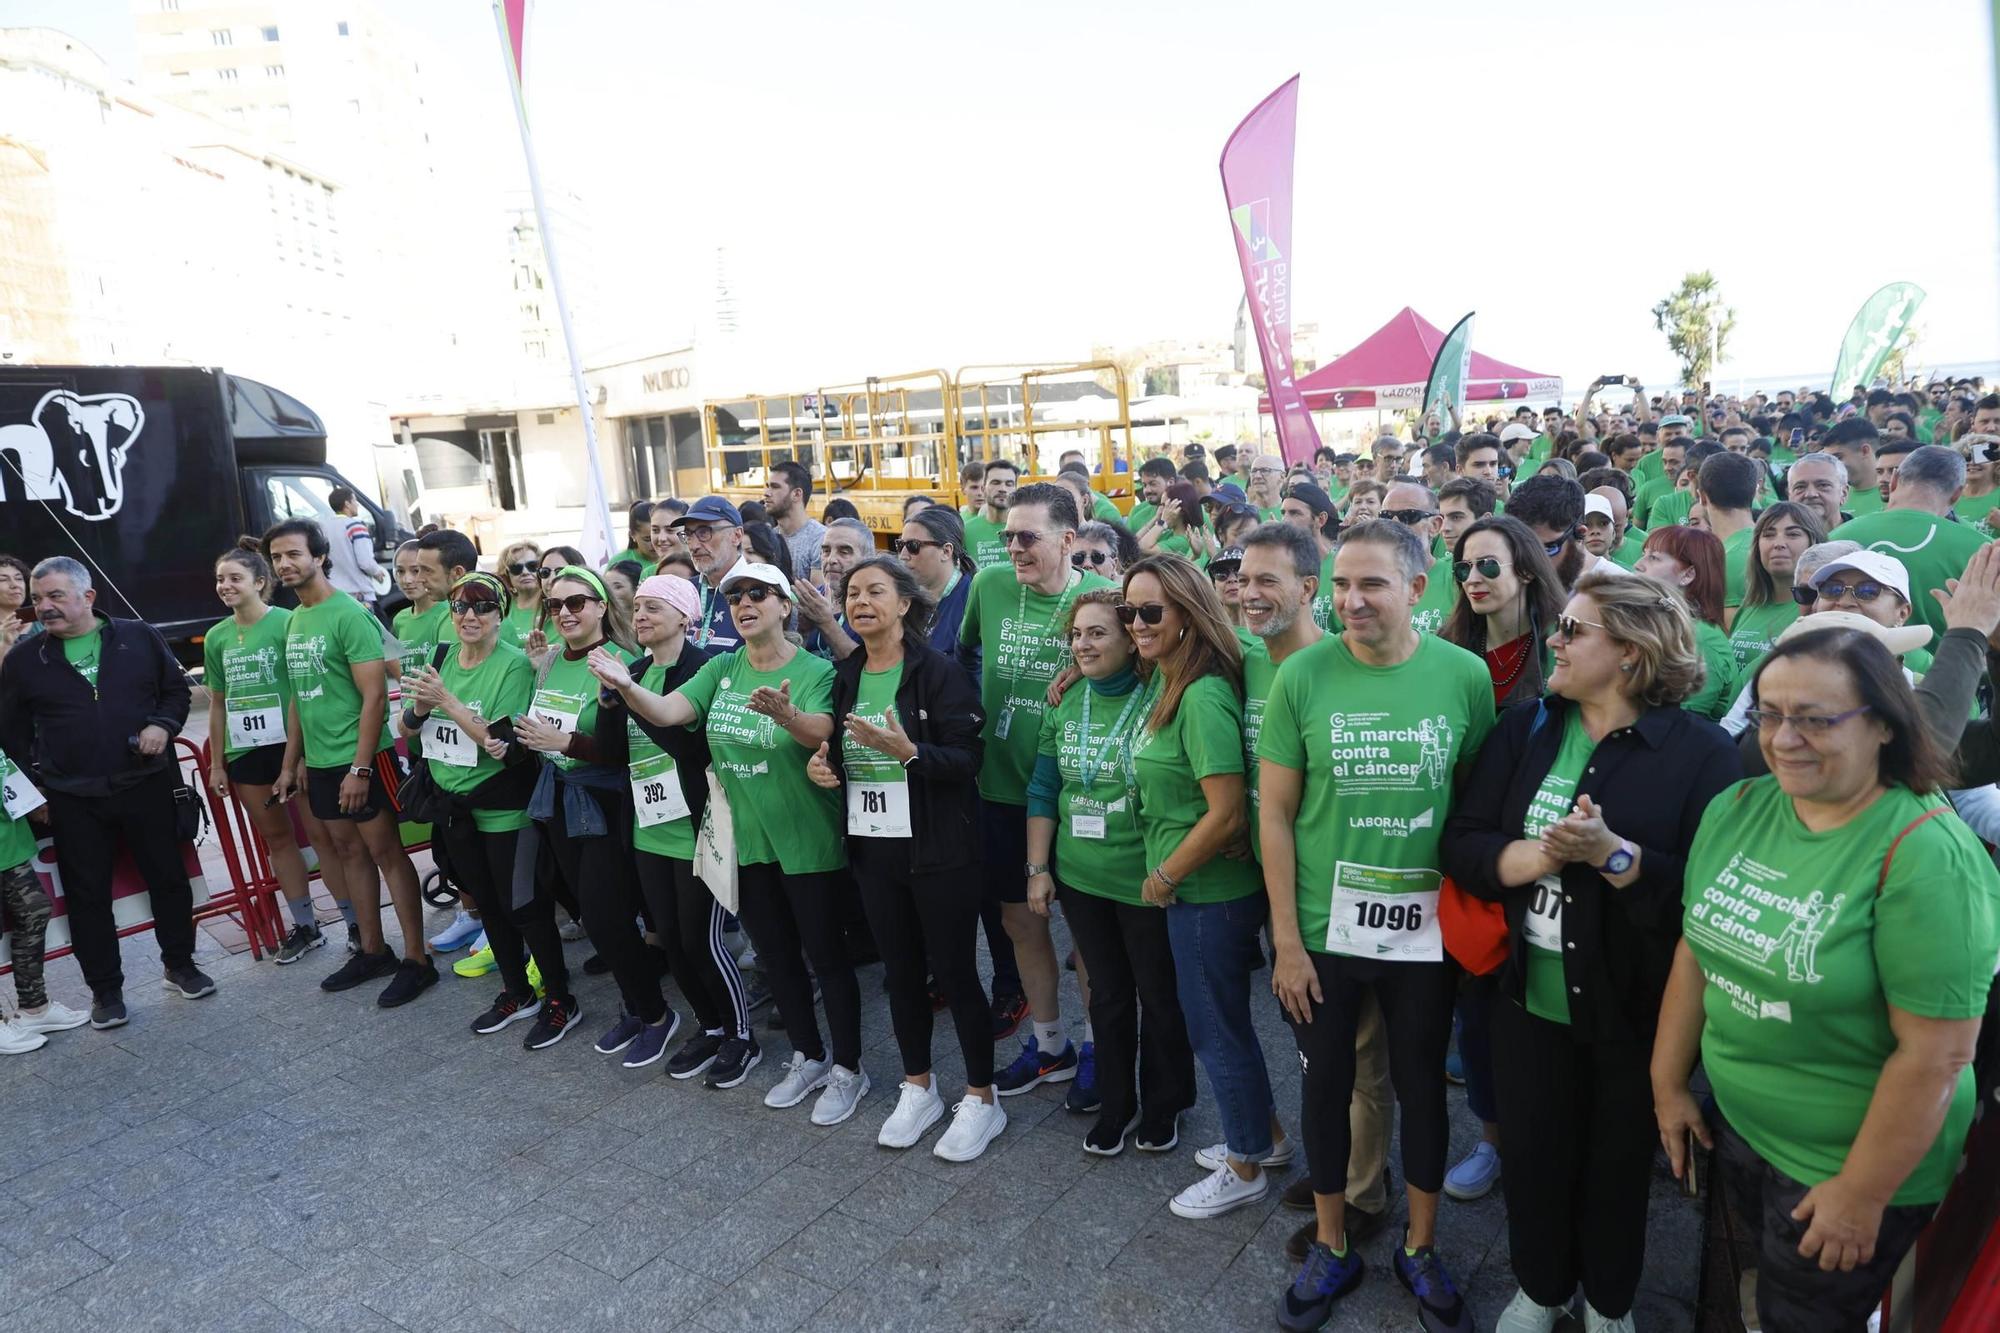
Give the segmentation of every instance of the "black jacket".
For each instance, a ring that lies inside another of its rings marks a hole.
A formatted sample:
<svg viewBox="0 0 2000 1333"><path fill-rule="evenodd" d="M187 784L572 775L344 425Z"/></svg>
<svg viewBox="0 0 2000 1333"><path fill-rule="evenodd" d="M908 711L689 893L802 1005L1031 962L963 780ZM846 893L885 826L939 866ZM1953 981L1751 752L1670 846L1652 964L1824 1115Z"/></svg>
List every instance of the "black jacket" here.
<svg viewBox="0 0 2000 1333"><path fill-rule="evenodd" d="M1709 801L1742 774L1732 742L1716 724L1675 707L1656 707L1599 742L1576 789L1600 805L1608 828L1641 850L1639 878L1623 890L1611 886L1591 867L1573 863L1562 868L1564 959L1572 1027L1580 1040L1651 1042L1682 919L1684 861ZM1509 957L1499 973L1502 992L1518 1001L1525 991L1525 918L1535 885L1505 888L1497 877L1498 856L1508 843L1522 838L1526 811L1557 755L1572 702L1554 696L1507 710L1487 740L1444 828L1443 867L1462 889L1479 898L1504 903L1509 932Z"/></svg>
<svg viewBox="0 0 2000 1333"><path fill-rule="evenodd" d="M592 763L629 764L629 736L625 725L629 717L639 730L673 758L689 814L697 830L704 815L708 793L706 773L712 758L705 732L702 728L658 727L628 710L620 695L608 690L600 692ZM714 654L687 639L676 662L668 668L659 693L667 695L689 681ZM649 654L629 661L628 668L635 680L640 680L653 663Z"/></svg>
<svg viewBox="0 0 2000 1333"><path fill-rule="evenodd" d="M895 704L898 719L918 751L907 768L912 829L910 856L912 874L962 869L975 863L977 843L976 778L983 754L983 712L976 686L955 662L923 643L906 640L904 666ZM845 718L854 709L867 656L865 646L834 664L835 678L831 701L836 733L826 753L830 764L844 778L840 740Z"/></svg>
<svg viewBox="0 0 2000 1333"><path fill-rule="evenodd" d="M150 775L177 767L175 750L170 744L158 756L140 756L131 741L146 726L157 725L176 737L185 725L190 705L190 682L160 634L144 621L100 617L102 636L97 690L66 660L61 640L45 632L21 642L0 661L0 746L45 790L82 797L101 797L132 787Z"/></svg>

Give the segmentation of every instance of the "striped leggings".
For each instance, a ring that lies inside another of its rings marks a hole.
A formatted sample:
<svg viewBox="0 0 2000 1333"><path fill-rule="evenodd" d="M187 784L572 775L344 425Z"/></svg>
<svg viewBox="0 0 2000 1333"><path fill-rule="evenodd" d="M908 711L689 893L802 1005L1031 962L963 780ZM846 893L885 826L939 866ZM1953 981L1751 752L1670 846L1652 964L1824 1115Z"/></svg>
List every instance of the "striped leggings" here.
<svg viewBox="0 0 2000 1333"><path fill-rule="evenodd" d="M691 1005L702 1030L749 1039L751 1034L744 981L722 935L725 913L688 861L637 851L636 856L638 879L648 915L667 952L670 971Z"/></svg>
<svg viewBox="0 0 2000 1333"><path fill-rule="evenodd" d="M0 907L4 907L18 1006L24 1009L38 1009L47 1003L44 975L45 936L52 909L30 862L0 872Z"/></svg>

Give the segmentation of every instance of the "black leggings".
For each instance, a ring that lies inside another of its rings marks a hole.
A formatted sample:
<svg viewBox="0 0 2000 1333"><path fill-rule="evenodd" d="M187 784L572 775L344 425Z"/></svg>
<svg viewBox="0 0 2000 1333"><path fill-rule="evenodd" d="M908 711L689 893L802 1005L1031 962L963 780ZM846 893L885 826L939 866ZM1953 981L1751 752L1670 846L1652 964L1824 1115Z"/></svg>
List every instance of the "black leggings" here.
<svg viewBox="0 0 2000 1333"><path fill-rule="evenodd" d="M664 1020L669 1009L637 922L641 909L632 842L632 808L629 793L592 791L609 825L604 836L578 839L567 834L559 800L557 816L540 826L548 840L560 878L566 881L582 906L582 922L594 948L609 966L626 1011L649 1025Z"/></svg>
<svg viewBox="0 0 2000 1333"><path fill-rule="evenodd" d="M1349 1107L1354 1081L1356 1028L1363 989L1374 991L1381 1008L1392 1082L1400 1109L1402 1165L1409 1187L1432 1194L1442 1189L1448 1138L1443 1066L1450 1038L1458 969L1450 962L1385 962L1309 952L1324 997L1308 1024L1292 1023L1303 1067L1301 1124L1314 1194L1344 1194L1350 1149Z"/></svg>
<svg viewBox="0 0 2000 1333"><path fill-rule="evenodd" d="M524 944L538 966L547 995L573 1005L567 966L548 893L537 888L519 908L514 906L513 888L521 831L480 832L470 815L459 815L437 829L439 847L445 849L450 860L452 881L470 894L478 910L501 977L510 994L524 1000L534 997L523 957Z"/></svg>
<svg viewBox="0 0 2000 1333"><path fill-rule="evenodd" d="M982 890L977 876L964 869L920 874L910 871L910 839L850 839L853 868L869 924L884 965L892 1022L905 1074L928 1074L932 1068L931 1043L934 1021L926 984L926 960L951 1011L970 1087L990 1087L993 1075L992 1021L986 995L978 975L976 934Z"/></svg>
<svg viewBox="0 0 2000 1333"><path fill-rule="evenodd" d="M815 1061L826 1058L813 1003L813 977L820 983L832 1041L832 1061L850 1070L859 1070L861 1053L859 989L844 941L839 871L787 875L773 862L738 867L739 917L752 938L790 1041L798 1052ZM812 974L806 972L805 959L810 959Z"/></svg>
<svg viewBox="0 0 2000 1333"><path fill-rule="evenodd" d="M647 913L667 952L670 970L690 1004L703 1031L749 1039L750 1033L745 987L733 956L723 941L724 910L695 873L691 862L639 850L636 854L637 875Z"/></svg>
<svg viewBox="0 0 2000 1333"><path fill-rule="evenodd" d="M1064 916L1087 970L1091 989L1089 1015L1095 1034L1097 1090L1104 1120L1123 1126L1142 1110L1157 1118L1193 1106L1196 1100L1193 1052L1179 996L1166 910L1135 906L1085 892L1059 881L1057 887Z"/></svg>

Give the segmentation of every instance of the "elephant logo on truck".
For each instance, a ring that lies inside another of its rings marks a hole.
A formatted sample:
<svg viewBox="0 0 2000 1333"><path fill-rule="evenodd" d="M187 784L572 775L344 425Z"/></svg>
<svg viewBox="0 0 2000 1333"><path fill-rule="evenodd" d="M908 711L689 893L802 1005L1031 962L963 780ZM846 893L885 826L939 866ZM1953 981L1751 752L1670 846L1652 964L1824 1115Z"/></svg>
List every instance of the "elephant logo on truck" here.
<svg viewBox="0 0 2000 1333"><path fill-rule="evenodd" d="M92 521L110 518L121 508L124 494L123 471L128 453L146 419L140 401L127 394L79 395L59 388L43 395L25 422L0 425L0 501L61 501L73 515Z"/></svg>

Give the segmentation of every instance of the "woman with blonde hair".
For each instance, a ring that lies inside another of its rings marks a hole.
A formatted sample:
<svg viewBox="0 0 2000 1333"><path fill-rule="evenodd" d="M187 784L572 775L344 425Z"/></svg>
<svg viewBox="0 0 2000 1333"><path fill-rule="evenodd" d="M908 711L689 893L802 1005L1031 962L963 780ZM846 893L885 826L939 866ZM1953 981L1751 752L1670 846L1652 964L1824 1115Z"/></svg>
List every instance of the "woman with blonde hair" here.
<svg viewBox="0 0 2000 1333"><path fill-rule="evenodd" d="M501 628L502 641L525 650L528 635L540 626L542 610L541 546L532 540L520 540L507 545L499 554L495 569L506 586L512 602Z"/></svg>

